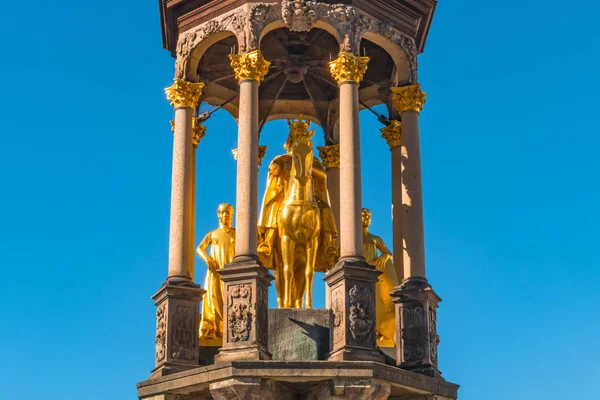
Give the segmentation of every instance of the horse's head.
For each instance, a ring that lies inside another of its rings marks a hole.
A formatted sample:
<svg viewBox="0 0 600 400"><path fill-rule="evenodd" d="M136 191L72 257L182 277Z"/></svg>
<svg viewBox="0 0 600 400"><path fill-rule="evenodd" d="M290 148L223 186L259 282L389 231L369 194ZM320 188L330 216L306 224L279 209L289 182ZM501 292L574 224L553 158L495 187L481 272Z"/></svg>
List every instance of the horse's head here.
<svg viewBox="0 0 600 400"><path fill-rule="evenodd" d="M290 149L292 157L292 174L301 186L305 186L311 179L313 160L313 149L311 139L315 132L315 129L309 131L309 121L303 120L301 113L296 120L289 120L291 145Z"/></svg>

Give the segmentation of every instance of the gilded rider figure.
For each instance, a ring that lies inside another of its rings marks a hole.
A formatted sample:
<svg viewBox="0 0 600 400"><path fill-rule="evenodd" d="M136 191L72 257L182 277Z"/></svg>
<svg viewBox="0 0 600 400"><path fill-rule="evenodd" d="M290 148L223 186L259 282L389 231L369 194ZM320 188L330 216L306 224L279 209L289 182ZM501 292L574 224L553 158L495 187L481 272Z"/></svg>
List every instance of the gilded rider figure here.
<svg viewBox="0 0 600 400"><path fill-rule="evenodd" d="M278 229L278 224L280 213L290 181L290 172L292 168L292 158L293 132L290 133L284 147L287 153L274 158L269 167L266 187L258 223L259 235L259 241L258 252L264 265L268 268L275 270L282 267L282 259ZM337 229L329 201L326 183L326 172L321 162L313 155L312 176L312 190L319 209L321 220L315 268L315 272L326 272L334 266L339 256L337 245ZM282 293L281 282L276 278L276 287L278 295L278 307L282 307ZM308 122L304 122L302 129L308 129ZM298 121L302 121L303 115L298 115ZM290 122L291 130L295 124Z"/></svg>
<svg viewBox="0 0 600 400"><path fill-rule="evenodd" d="M377 345L381 347L393 347L395 334L395 307L389 294L398 284L398 279L392 261L393 259L392 254L381 238L368 232L372 216L371 211L363 207L362 212L363 240L363 253L365 258L368 263L375 266L377 270L382 272L376 287L376 314Z"/></svg>
<svg viewBox="0 0 600 400"><path fill-rule="evenodd" d="M208 267L204 287L206 294L204 295L199 333L200 340L205 342L205 345L220 345L223 337L223 285L218 270L233 261L235 250L235 230L232 225L234 210L230 204L220 204L217 211L219 227L206 235L197 248L196 252ZM210 245L210 255L206 252Z"/></svg>

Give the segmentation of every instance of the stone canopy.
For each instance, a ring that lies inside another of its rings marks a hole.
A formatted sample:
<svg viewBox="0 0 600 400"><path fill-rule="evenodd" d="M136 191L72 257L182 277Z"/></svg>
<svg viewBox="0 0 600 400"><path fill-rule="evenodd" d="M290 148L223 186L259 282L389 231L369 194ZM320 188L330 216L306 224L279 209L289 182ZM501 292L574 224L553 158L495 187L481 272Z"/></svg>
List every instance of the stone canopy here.
<svg viewBox="0 0 600 400"><path fill-rule="evenodd" d="M272 65L260 86L259 99L259 128L270 120L292 118L300 112L324 128L326 144L337 143L336 123L339 119L338 88L329 71L328 64L342 50L370 57L369 67L360 86L361 107L386 104L391 116L395 116L395 110L390 100L389 87L417 83L417 56L423 49L436 4L436 0L402 1L326 1L320 2L308 1L256 2L242 1L160 0L163 45L176 59L176 78L206 82L202 101L215 106L223 106L234 118L238 118L238 84L230 67L229 54L259 49Z"/></svg>

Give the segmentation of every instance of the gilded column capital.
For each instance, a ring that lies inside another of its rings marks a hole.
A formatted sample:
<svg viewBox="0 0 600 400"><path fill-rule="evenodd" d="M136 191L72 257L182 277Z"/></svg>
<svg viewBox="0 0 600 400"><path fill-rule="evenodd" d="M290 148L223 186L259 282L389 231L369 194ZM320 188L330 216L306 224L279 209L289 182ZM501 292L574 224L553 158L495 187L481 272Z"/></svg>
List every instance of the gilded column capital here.
<svg viewBox="0 0 600 400"><path fill-rule="evenodd" d="M199 99L202 93L202 90L205 85L204 83L200 83L190 82L179 79L174 79L173 85L165 89L166 96L172 106L176 107L187 107L194 108L198 105Z"/></svg>
<svg viewBox="0 0 600 400"><path fill-rule="evenodd" d="M192 141L194 146L198 146L202 138L204 138L207 128L200 123L198 117L192 117ZM174 132L175 128L175 121L171 120L170 123L171 127L171 131Z"/></svg>
<svg viewBox="0 0 600 400"><path fill-rule="evenodd" d="M421 90L420 84L414 84L414 85L391 88L393 99L393 101L398 112L413 111L420 112L422 109L426 101L427 94Z"/></svg>
<svg viewBox="0 0 600 400"><path fill-rule="evenodd" d="M263 158L265 157L268 146L258 146L258 165L261 166ZM233 149L232 152L233 155L235 160L237 161L238 157L238 149Z"/></svg>
<svg viewBox="0 0 600 400"><path fill-rule="evenodd" d="M361 82L368 67L369 57L364 57L356 56L348 52L340 52L340 53L337 59L329 62L330 73L338 84L348 81L353 81L359 83Z"/></svg>
<svg viewBox="0 0 600 400"><path fill-rule="evenodd" d="M263 80L269 69L271 63L264 58L259 50L255 50L250 52L241 54L230 54L231 66L235 75L236 80L241 81L248 79L255 80L259 82Z"/></svg>
<svg viewBox="0 0 600 400"><path fill-rule="evenodd" d="M382 136L387 142L391 150L393 147L402 146L402 122L395 120L391 120L391 124L381 129Z"/></svg>
<svg viewBox="0 0 600 400"><path fill-rule="evenodd" d="M318 147L320 157L325 168L340 168L340 149L339 144L333 144L335 145L321 146Z"/></svg>
<svg viewBox="0 0 600 400"><path fill-rule="evenodd" d="M204 138L206 131L206 126L201 125L200 121L199 121L198 117L194 117L192 120L192 141L194 145L194 146L198 146L202 138Z"/></svg>

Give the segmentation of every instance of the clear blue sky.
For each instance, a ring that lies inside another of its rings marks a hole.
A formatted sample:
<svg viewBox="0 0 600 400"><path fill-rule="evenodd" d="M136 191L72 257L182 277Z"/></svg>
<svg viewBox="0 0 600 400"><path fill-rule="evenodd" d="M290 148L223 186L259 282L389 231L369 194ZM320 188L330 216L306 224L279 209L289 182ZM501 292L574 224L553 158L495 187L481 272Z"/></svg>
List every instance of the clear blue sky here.
<svg viewBox="0 0 600 400"><path fill-rule="evenodd" d="M439 319L441 369L447 379L461 384L460 400L596 399L600 374L599 314L600 296L598 137L599 50L597 29L600 7L596 1L565 2L536 0L506 1L440 0L425 52L420 58L420 80L430 96L421 118L427 265L429 279L442 298ZM35 1L5 3L0 12L2 41L0 117L1 131L0 261L2 275L0 337L3 347L0 368L0 398L76 400L135 399L135 383L146 378L153 366L155 310L150 297L166 278L172 141L169 124L173 112L162 93L173 77L173 60L161 47L157 1ZM236 126L230 115L219 113L208 122L208 132L198 151L197 231L199 236L216 226L215 208L221 201L234 202L234 162L229 151L236 146ZM374 210L373 231L391 244L389 153L372 115L362 113L364 205ZM267 124L261 141L270 146L267 158L278 154L287 131L284 123Z"/></svg>

